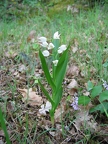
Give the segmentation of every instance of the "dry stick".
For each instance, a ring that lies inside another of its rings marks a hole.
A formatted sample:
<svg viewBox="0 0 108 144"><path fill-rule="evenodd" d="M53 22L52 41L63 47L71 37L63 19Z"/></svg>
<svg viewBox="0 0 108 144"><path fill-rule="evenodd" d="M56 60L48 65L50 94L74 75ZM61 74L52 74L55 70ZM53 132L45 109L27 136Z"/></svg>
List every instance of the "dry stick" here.
<svg viewBox="0 0 108 144"><path fill-rule="evenodd" d="M88 140L86 136L82 131L81 133L81 129L80 131L77 127L73 122L74 127L76 128L77 132L79 131L86 139L87 140Z"/></svg>

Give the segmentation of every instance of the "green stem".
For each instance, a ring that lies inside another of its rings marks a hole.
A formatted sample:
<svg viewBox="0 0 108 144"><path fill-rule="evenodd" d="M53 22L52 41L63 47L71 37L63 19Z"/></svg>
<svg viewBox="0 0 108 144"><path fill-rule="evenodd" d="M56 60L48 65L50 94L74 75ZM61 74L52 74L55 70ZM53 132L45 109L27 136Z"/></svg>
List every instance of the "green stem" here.
<svg viewBox="0 0 108 144"><path fill-rule="evenodd" d="M55 115L51 116L51 119L52 127L54 127L54 116Z"/></svg>
<svg viewBox="0 0 108 144"><path fill-rule="evenodd" d="M55 111L52 105L52 109L50 111L50 115L52 126L53 128L54 126L54 115Z"/></svg>

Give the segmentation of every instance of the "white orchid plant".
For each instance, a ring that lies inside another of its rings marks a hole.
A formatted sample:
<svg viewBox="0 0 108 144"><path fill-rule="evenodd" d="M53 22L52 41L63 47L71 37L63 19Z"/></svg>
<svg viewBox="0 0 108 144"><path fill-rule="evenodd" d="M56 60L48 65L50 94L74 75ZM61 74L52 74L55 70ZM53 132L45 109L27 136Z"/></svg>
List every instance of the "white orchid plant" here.
<svg viewBox="0 0 108 144"><path fill-rule="evenodd" d="M49 103L47 104L51 106L50 107L48 110L49 111L52 123L53 125L54 123L54 115L55 111L59 104L61 100L63 93L63 89L62 84L65 74L68 62L68 47L64 44L60 46L59 47L60 41L59 43L60 37L60 33L59 35L58 31L54 33L53 38L53 43L49 43L48 45L47 39L46 37L42 37L38 38L39 42L39 44L45 49L41 51L41 48L39 51L39 56L40 58L43 71L44 71L45 77L52 90L52 95L49 95L49 92L45 88L41 82L41 80L38 81L41 88L44 94L47 98L47 99ZM50 71L48 67L48 65L46 61L47 57L48 57L51 56L52 62L52 73L50 73ZM46 113L47 110L46 110L44 105L42 105L40 110L41 114L43 109L43 113L47 114Z"/></svg>

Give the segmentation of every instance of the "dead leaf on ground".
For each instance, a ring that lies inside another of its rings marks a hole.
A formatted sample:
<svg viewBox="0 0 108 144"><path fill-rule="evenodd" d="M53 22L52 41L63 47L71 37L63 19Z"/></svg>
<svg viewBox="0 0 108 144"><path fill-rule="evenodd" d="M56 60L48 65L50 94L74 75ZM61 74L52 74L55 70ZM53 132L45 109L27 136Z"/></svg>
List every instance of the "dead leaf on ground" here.
<svg viewBox="0 0 108 144"><path fill-rule="evenodd" d="M4 131L2 130L0 130L0 137L4 137L5 135L4 136Z"/></svg>
<svg viewBox="0 0 108 144"><path fill-rule="evenodd" d="M54 117L56 123L57 122L61 122L62 118L65 113L66 109L66 101L63 100L61 103L61 105L56 109Z"/></svg>
<svg viewBox="0 0 108 144"><path fill-rule="evenodd" d="M77 94L77 89L75 88L73 88L69 90L69 95L74 96L75 94L76 92Z"/></svg>
<svg viewBox="0 0 108 144"><path fill-rule="evenodd" d="M84 108L81 109L81 110L77 112L75 116L76 118L74 121L76 129L79 130L81 130L82 125L84 129L89 129L91 131L98 131L99 129L98 125L97 127L97 122L94 120L92 115L90 115L88 109L87 110Z"/></svg>
<svg viewBox="0 0 108 144"><path fill-rule="evenodd" d="M77 81L74 79L70 80L72 81L67 85L68 90L69 88L69 94L71 95L75 95L73 94L77 93L78 85Z"/></svg>
<svg viewBox="0 0 108 144"><path fill-rule="evenodd" d="M78 84L76 80L74 79L73 78L69 84L68 84L67 88L71 89L76 88L77 89L78 88Z"/></svg>
<svg viewBox="0 0 108 144"><path fill-rule="evenodd" d="M32 30L29 34L27 38L27 42L31 42L34 43L35 42L35 38L36 32L35 30Z"/></svg>
<svg viewBox="0 0 108 144"><path fill-rule="evenodd" d="M90 94L91 93L87 91L82 94L85 96L89 96Z"/></svg>
<svg viewBox="0 0 108 144"><path fill-rule="evenodd" d="M18 71L21 72L25 72L27 69L27 67L23 64L21 65L19 65Z"/></svg>
<svg viewBox="0 0 108 144"><path fill-rule="evenodd" d="M36 92L31 89L33 88L27 89L20 89L19 87L18 91L19 90L23 97L22 100L23 102L27 101L29 105L30 104L32 106L37 106L35 105L40 106L43 102L42 97L36 94Z"/></svg>
<svg viewBox="0 0 108 144"><path fill-rule="evenodd" d="M75 53L78 51L78 47L72 46L71 45L72 52Z"/></svg>
<svg viewBox="0 0 108 144"><path fill-rule="evenodd" d="M79 70L78 66L72 65L70 65L67 71L67 77L71 77L72 78L74 76L78 76L79 72Z"/></svg>

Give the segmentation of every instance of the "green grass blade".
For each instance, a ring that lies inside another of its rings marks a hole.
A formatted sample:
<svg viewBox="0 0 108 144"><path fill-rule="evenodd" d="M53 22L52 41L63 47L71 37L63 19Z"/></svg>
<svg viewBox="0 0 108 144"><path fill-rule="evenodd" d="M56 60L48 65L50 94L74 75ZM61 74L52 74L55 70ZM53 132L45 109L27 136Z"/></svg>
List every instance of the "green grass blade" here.
<svg viewBox="0 0 108 144"><path fill-rule="evenodd" d="M5 120L4 120L1 108L0 109L0 122L5 135L7 144L11 144L8 133L6 127Z"/></svg>
<svg viewBox="0 0 108 144"><path fill-rule="evenodd" d="M48 82L52 88L53 89L55 89L55 85L49 72L49 71L45 58L42 53L40 49L39 51L39 55L41 60L42 68L45 74L45 76Z"/></svg>

